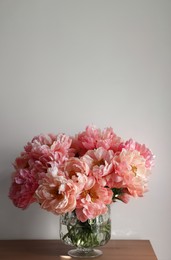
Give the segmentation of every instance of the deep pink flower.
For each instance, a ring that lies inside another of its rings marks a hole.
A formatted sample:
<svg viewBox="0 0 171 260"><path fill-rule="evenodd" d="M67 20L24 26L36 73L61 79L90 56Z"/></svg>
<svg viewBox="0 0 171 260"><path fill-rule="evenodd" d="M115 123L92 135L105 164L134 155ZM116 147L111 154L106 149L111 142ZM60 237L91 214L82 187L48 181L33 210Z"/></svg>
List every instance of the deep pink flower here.
<svg viewBox="0 0 171 260"><path fill-rule="evenodd" d="M21 169L14 173L13 178L12 184L10 188L9 195L10 199L13 201L14 205L20 208L24 209L28 207L31 203L35 202L34 193L38 186L38 180L37 180L35 172L32 170L30 171L26 169Z"/></svg>
<svg viewBox="0 0 171 260"><path fill-rule="evenodd" d="M56 135L56 136L52 134L47 134L49 135L41 135L34 137L32 141L27 143L25 147L24 152L21 153L20 157L17 157L15 161L14 166L16 170L21 169L33 169L37 172L46 172L50 165L50 162L56 161L58 164L62 164L72 153L70 146L72 141L71 138L63 134Z"/></svg>
<svg viewBox="0 0 171 260"><path fill-rule="evenodd" d="M72 146L75 150L75 153L79 155L83 155L89 150L98 149L96 148L102 147L107 150L110 150L117 151L119 146L121 142L121 138L119 137L114 133L112 128L106 128L102 131L94 126L87 126L85 130L77 135L73 138Z"/></svg>
<svg viewBox="0 0 171 260"><path fill-rule="evenodd" d="M70 153L69 154L70 146L72 141L71 138L63 134L55 135L50 134L46 135L41 135L34 137L32 141L28 142L20 156L16 158L14 165L16 171L15 176L12 183L9 196L12 200L14 204L21 208L25 208L36 200L33 197L35 191L38 186L39 180L43 178L46 174L48 169L51 165L52 162L57 162L55 163L60 164L63 162L69 157Z"/></svg>
<svg viewBox="0 0 171 260"><path fill-rule="evenodd" d="M34 161L38 160L43 164L47 166L47 163L51 161L55 161L59 163L59 164L64 162L67 157L68 159L69 155L69 149L72 141L71 138L63 134L55 135L57 136L50 134L46 135L40 135L36 137L33 138L32 142L29 142L25 147L25 151L33 161L34 165Z"/></svg>
<svg viewBox="0 0 171 260"><path fill-rule="evenodd" d="M72 142L72 146L75 150L75 153L79 155L83 155L89 150L95 149L96 147L97 141L99 140L100 136L100 130L93 126L87 126L85 130L85 131L82 132L78 134L73 138Z"/></svg>
<svg viewBox="0 0 171 260"><path fill-rule="evenodd" d="M16 170L21 169L23 169L29 167L29 158L28 154L23 152L22 154L21 152L21 156L16 158L14 165L14 166Z"/></svg>
<svg viewBox="0 0 171 260"><path fill-rule="evenodd" d="M115 152L117 151L119 146L121 143L121 138L117 136L114 132L112 128L105 128L101 133L101 134L96 146L98 149L98 147L102 147L106 149L107 150L113 150Z"/></svg>

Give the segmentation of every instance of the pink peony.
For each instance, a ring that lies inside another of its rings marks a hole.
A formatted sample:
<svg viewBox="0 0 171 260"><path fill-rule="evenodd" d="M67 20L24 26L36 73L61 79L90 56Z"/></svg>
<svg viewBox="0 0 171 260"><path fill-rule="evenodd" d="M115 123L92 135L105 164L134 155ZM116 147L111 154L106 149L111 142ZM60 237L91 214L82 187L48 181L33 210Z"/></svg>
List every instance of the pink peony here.
<svg viewBox="0 0 171 260"><path fill-rule="evenodd" d="M100 130L95 127L91 126L87 126L85 130L81 133L77 134L73 139L72 144L72 148L76 149L75 150L75 153L79 155L83 155L89 150L95 149L96 148L96 144L100 137Z"/></svg>
<svg viewBox="0 0 171 260"><path fill-rule="evenodd" d="M99 148L97 147L102 147L107 150L113 150L115 152L117 151L119 146L121 143L121 138L117 136L114 132L112 128L105 128L101 133L99 140L98 139L96 147Z"/></svg>
<svg viewBox="0 0 171 260"><path fill-rule="evenodd" d="M40 135L36 137L33 138L32 142L28 142L25 148L24 152L21 153L20 157L16 158L14 165L14 166L16 170L21 169L33 169L37 172L46 172L48 167L50 166L50 162L56 161L58 164L62 164L70 155L71 152L70 147L72 140L64 134L60 134L56 136L52 134L47 134L49 135Z"/></svg>
<svg viewBox="0 0 171 260"><path fill-rule="evenodd" d="M59 164L63 163L69 156L69 149L72 141L71 138L63 134L60 134L56 136L51 134L47 134L49 135L40 135L36 137L33 138L32 142L29 142L25 147L25 151L28 155L30 159L31 159L30 164L34 165L34 162L38 160L41 163L47 167L49 161L55 161Z"/></svg>
<svg viewBox="0 0 171 260"><path fill-rule="evenodd" d="M125 148L127 150L133 151L135 150L139 151L142 156L143 156L145 160L145 164L147 168L151 169L154 164L154 155L152 153L144 144L142 145L138 143L131 139L127 141L126 142L121 144L122 149Z"/></svg>
<svg viewBox="0 0 171 260"><path fill-rule="evenodd" d="M146 168L146 163L145 158L141 155L139 151L134 150L134 151L124 149L118 154L114 156L113 162L115 170L115 173L110 175L107 183L109 187L120 188L127 188L128 191L130 195L135 196L143 196L143 193L147 191L147 183L149 174L149 170L150 169Z"/></svg>
<svg viewBox="0 0 171 260"><path fill-rule="evenodd" d="M83 155L89 150L98 149L96 148L102 147L107 150L110 150L117 151L119 146L121 142L121 138L119 137L114 133L112 128L107 128L102 131L94 126L87 126L85 130L81 133L80 133L73 138L72 146L75 150L75 153L79 155Z"/></svg>
<svg viewBox="0 0 171 260"><path fill-rule="evenodd" d="M35 202L34 194L38 186L38 183L35 172L32 170L30 171L26 169L21 169L14 173L13 178L12 184L10 188L9 194L9 198L13 201L14 205L20 208L24 209L28 207L31 203Z"/></svg>
<svg viewBox="0 0 171 260"><path fill-rule="evenodd" d="M87 177L89 173L89 166L84 162L79 159L80 158L70 157L65 163L63 169L67 178L72 180L77 186L80 191L84 188L84 186L87 181Z"/></svg>
<svg viewBox="0 0 171 260"><path fill-rule="evenodd" d="M68 137L63 134L60 134L56 136L52 134L46 135L40 135L33 138L32 142L28 142L28 143L25 147L25 151L21 153L20 157L17 157L14 164L16 171L10 190L9 196L18 207L25 208L36 200L33 197L35 191L38 186L38 182L46 175L47 169L51 166L51 162L55 162L60 165L64 161L69 157L69 150L72 140Z"/></svg>
<svg viewBox="0 0 171 260"><path fill-rule="evenodd" d="M77 200L76 212L77 216L80 221L84 222L88 219L92 219L99 215L106 213L107 209L107 205L111 203L112 201L113 193L110 189L103 187L97 183L93 184L93 182L89 182L91 183L86 186L85 186L83 191L79 196Z"/></svg>
<svg viewBox="0 0 171 260"><path fill-rule="evenodd" d="M37 201L41 206L41 208L51 212L55 214L62 214L73 211L76 207L76 203L77 187L72 180L70 180L66 179L62 172L58 172L58 168L50 168L46 176L41 182L38 188L35 193L36 195Z"/></svg>
<svg viewBox="0 0 171 260"><path fill-rule="evenodd" d="M90 169L91 175L93 175L98 183L101 183L101 185L105 186L106 184L105 176L109 174L113 169L112 158L113 160L114 154L112 150L107 151L102 147L100 147L100 148L92 150L90 150L80 159L85 162L87 163Z"/></svg>

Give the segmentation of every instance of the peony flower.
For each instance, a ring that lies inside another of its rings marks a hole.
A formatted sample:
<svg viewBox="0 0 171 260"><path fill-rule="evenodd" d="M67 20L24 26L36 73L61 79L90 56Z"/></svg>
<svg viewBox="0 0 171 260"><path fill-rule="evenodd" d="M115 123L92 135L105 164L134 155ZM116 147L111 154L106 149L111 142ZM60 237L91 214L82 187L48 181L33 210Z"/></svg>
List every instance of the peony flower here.
<svg viewBox="0 0 171 260"><path fill-rule="evenodd" d="M60 134L56 136L51 134L47 134L49 135L40 135L36 137L33 138L32 142L29 142L25 147L25 151L29 156L30 159L33 159L30 162L31 165L34 165L34 162L38 161L47 168L48 162L53 161L55 161L59 164L64 163L65 159L69 157L69 149L72 141L71 138L63 134Z"/></svg>
<svg viewBox="0 0 171 260"><path fill-rule="evenodd" d="M100 130L93 126L87 126L85 130L81 133L78 134L73 138L72 143L72 148L76 149L75 150L76 155L78 154L80 156L84 155L88 150L91 150L96 148L96 144L100 137Z"/></svg>
<svg viewBox="0 0 171 260"><path fill-rule="evenodd" d="M9 198L13 201L14 205L20 208L25 209L32 203L35 202L34 194L38 186L38 180L37 180L35 172L32 170L30 171L26 169L21 169L14 173L13 178L12 184L10 188L9 194Z"/></svg>
<svg viewBox="0 0 171 260"><path fill-rule="evenodd" d="M14 167L16 170L28 168L29 166L29 157L27 153L23 152L22 154L21 152L21 156L16 158L14 165Z"/></svg>
<svg viewBox="0 0 171 260"><path fill-rule="evenodd" d="M90 169L91 175L93 175L98 183L101 183L101 185L105 186L106 184L105 176L109 174L110 174L113 169L112 158L113 160L114 154L112 150L107 151L102 147L92 150L90 150L80 159L83 161L87 163Z"/></svg>
<svg viewBox="0 0 171 260"><path fill-rule="evenodd" d="M72 154L70 148L70 147L72 140L64 134L60 134L56 136L52 134L47 134L49 135L41 135L34 137L32 141L27 143L27 144L24 149L24 152L21 153L20 157L17 157L15 161L14 166L16 170L21 169L34 169L36 173L47 172L47 170L50 166L50 162L58 162L56 163L61 164Z"/></svg>
<svg viewBox="0 0 171 260"><path fill-rule="evenodd" d="M154 155L152 153L144 144L142 145L138 143L131 139L127 141L126 142L121 144L123 150L124 147L127 150L133 151L135 150L139 151L142 156L143 156L145 160L145 164L148 169L151 169L154 164Z"/></svg>
<svg viewBox="0 0 171 260"><path fill-rule="evenodd" d="M107 205L111 203L112 201L113 192L109 189L102 186L95 182L89 182L84 188L84 189L77 199L76 213L77 217L80 221L84 222L88 219L93 219L97 216L106 213L107 209Z"/></svg>
<svg viewBox="0 0 171 260"><path fill-rule="evenodd" d="M41 182L38 188L35 193L37 200L37 201L41 206L41 208L51 212L55 214L62 214L73 211L76 207L76 203L77 187L72 180L70 180L66 179L64 175L56 168L56 172L54 168L49 168L46 176Z"/></svg>
<svg viewBox="0 0 171 260"><path fill-rule="evenodd" d="M136 150L132 151L124 149L118 154L114 156L113 162L115 170L115 173L110 175L108 179L107 185L112 188L112 187L119 188L127 188L129 194L133 196L143 196L143 193L147 191L147 183L149 174L149 170L146 166L146 162L145 158L141 155L139 151Z"/></svg>
<svg viewBox="0 0 171 260"><path fill-rule="evenodd" d="M56 136L52 134L47 135L40 135L33 138L32 142L28 142L20 156L16 158L14 165L16 171L14 179L10 189L9 197L13 200L14 204L19 207L24 208L28 207L32 202L35 202L35 199L33 198L36 188L37 190L39 180L45 176L47 169L51 166L51 162L55 162L60 165L69 155L69 150L72 139L62 134Z"/></svg>
<svg viewBox="0 0 171 260"><path fill-rule="evenodd" d="M97 149L97 148L101 147L107 150L110 150L117 151L119 146L121 143L121 138L119 137L114 133L112 128L107 128L102 131L94 126L89 126L81 133L80 133L73 138L72 146L75 150L75 153L79 155L83 155L89 150Z"/></svg>
<svg viewBox="0 0 171 260"><path fill-rule="evenodd" d="M65 174L66 175L68 179L72 179L72 180L77 186L80 191L84 188L84 186L87 181L87 177L89 173L89 167L85 162L80 160L79 158L71 157L65 162L63 170L64 170Z"/></svg>
<svg viewBox="0 0 171 260"><path fill-rule="evenodd" d="M112 128L105 128L101 133L99 140L98 139L96 147L99 148L97 147L102 147L107 150L113 150L115 152L117 151L119 146L121 143L121 138L117 136L114 132Z"/></svg>

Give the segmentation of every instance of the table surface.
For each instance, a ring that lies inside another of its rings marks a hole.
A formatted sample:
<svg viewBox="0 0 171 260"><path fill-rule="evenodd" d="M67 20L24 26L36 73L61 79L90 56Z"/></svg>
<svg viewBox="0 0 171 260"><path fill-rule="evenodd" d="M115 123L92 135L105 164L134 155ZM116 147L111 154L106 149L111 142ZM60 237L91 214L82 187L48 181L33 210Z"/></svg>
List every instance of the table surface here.
<svg viewBox="0 0 171 260"><path fill-rule="evenodd" d="M68 250L72 248L64 244L59 240L0 240L0 259L3 260L36 260L60 260L75 259L67 255ZM93 259L106 260L157 260L151 244L149 240L110 240L106 245L100 248L103 252L103 255L102 255Z"/></svg>

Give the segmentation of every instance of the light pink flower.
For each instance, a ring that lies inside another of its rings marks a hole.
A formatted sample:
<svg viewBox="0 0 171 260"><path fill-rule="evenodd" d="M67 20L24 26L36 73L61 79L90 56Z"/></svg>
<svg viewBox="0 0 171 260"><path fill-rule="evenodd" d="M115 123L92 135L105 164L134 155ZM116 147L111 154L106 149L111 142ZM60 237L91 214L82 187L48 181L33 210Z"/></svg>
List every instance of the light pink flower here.
<svg viewBox="0 0 171 260"><path fill-rule="evenodd" d="M135 141L131 139L127 141L126 142L121 144L121 149L126 148L124 149L132 151L136 150L140 152L141 153L139 154L143 156L145 160L145 164L147 168L151 169L154 164L154 156L150 150L145 146L145 144L142 145L137 142L135 142Z"/></svg>
<svg viewBox="0 0 171 260"><path fill-rule="evenodd" d="M147 185L149 174L150 173L148 168L146 168L146 163L145 158L141 155L139 151L136 150L132 151L124 149L119 154L115 155L113 162L115 170L115 173L110 175L107 183L109 187L118 188L127 188L130 195L135 196L143 196L144 192L148 191L147 190Z"/></svg>
<svg viewBox="0 0 171 260"><path fill-rule="evenodd" d="M90 169L91 175L93 175L98 183L101 183L101 185L105 186L106 184L105 176L109 174L113 171L113 167L112 160L114 156L114 152L111 150L106 150L102 147L100 147L98 148L93 150L89 150L81 159L83 161L87 163Z"/></svg>
<svg viewBox="0 0 171 260"><path fill-rule="evenodd" d="M76 212L77 216L80 221L84 222L88 219L92 219L98 216L99 215L103 214L107 211L107 207L106 205L110 204L112 201L113 192L110 189L102 187L102 186L97 183L93 184L91 181L90 187L88 184L87 186L84 190L79 196L77 200Z"/></svg>
<svg viewBox="0 0 171 260"><path fill-rule="evenodd" d="M65 173L65 174L68 178L73 180L73 181L77 186L79 191L80 191L84 188L85 184L87 181L87 177L89 173L89 168L87 164L83 161L82 162L79 158L71 157L65 163L63 169Z"/></svg>
<svg viewBox="0 0 171 260"><path fill-rule="evenodd" d="M58 169L54 169L49 169L48 173L44 179L43 179L38 188L36 191L36 197L39 204L40 202L41 208L42 208L55 214L62 214L73 211L74 210L76 206L76 202L77 188L73 181L71 180L66 179L62 174L58 172Z"/></svg>
<svg viewBox="0 0 171 260"><path fill-rule="evenodd" d="M13 201L14 205L20 208L24 209L28 207L31 203L35 202L34 193L38 186L38 183L35 172L32 170L30 171L26 169L21 169L14 173L13 178L12 184L10 188L9 194L9 198Z"/></svg>

